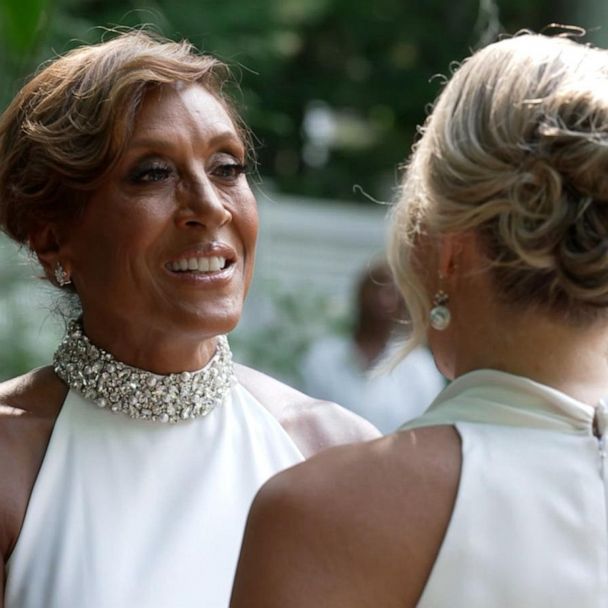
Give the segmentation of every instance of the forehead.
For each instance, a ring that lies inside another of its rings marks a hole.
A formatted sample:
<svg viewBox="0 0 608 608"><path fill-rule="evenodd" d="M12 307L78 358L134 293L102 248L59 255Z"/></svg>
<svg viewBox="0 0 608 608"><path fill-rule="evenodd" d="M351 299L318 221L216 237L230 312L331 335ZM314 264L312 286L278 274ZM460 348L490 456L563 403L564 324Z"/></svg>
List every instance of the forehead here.
<svg viewBox="0 0 608 608"><path fill-rule="evenodd" d="M178 134L209 138L224 135L240 139L233 121L220 101L203 86L199 84L184 84L179 83L172 85L165 85L151 90L146 93L136 117L132 139L143 137L163 137L172 134Z"/></svg>

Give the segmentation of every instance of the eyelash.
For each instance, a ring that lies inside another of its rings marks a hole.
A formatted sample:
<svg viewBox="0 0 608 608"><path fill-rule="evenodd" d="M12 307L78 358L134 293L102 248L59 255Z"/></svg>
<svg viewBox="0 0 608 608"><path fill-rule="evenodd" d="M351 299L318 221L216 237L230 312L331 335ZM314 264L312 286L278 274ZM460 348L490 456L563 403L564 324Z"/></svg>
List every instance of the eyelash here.
<svg viewBox="0 0 608 608"><path fill-rule="evenodd" d="M156 162L144 165L136 168L131 175L131 181L134 183L150 183L163 181L170 177L173 169L169 164L156 161ZM222 179L228 179L235 180L242 175L247 173L249 167L244 163L235 162L233 163L222 163L212 170L212 174Z"/></svg>
<svg viewBox="0 0 608 608"><path fill-rule="evenodd" d="M171 174L173 170L168 164L157 161L156 162L145 164L136 168L131 175L131 181L135 183L149 183L162 181L168 178Z"/></svg>
<svg viewBox="0 0 608 608"><path fill-rule="evenodd" d="M220 165L213 170L213 174L225 179L236 179L240 176L247 173L248 168L246 164L237 162L235 163L224 163ZM217 175L218 171L221 172L229 172L231 175Z"/></svg>

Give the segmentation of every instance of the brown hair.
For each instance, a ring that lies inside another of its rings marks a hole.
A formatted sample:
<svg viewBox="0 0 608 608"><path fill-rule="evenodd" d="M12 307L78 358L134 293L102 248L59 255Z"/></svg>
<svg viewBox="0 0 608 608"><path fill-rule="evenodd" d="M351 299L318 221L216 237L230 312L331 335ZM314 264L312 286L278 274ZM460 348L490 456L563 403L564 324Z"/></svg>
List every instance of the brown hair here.
<svg viewBox="0 0 608 608"><path fill-rule="evenodd" d="M535 307L568 323L585 324L606 313L608 305L608 52L561 37L526 34L492 44L473 55L455 72L438 99L407 166L400 197L394 209L390 248L391 265L414 320L413 346L424 338L428 323L429 295L424 292L413 254L418 236L475 231L482 239L496 291L503 301L513 307Z"/></svg>
<svg viewBox="0 0 608 608"><path fill-rule="evenodd" d="M48 63L23 87L0 118L0 225L7 234L20 243L26 243L35 229L46 224L70 219L76 215L86 202L87 194L102 182L123 151L131 135L134 120L145 93L151 87L178 82L201 84L221 102L231 117L246 145L248 141L247 133L223 88L230 76L226 66L211 56L199 54L188 42L167 41L143 31L131 31L99 44L80 47Z"/></svg>

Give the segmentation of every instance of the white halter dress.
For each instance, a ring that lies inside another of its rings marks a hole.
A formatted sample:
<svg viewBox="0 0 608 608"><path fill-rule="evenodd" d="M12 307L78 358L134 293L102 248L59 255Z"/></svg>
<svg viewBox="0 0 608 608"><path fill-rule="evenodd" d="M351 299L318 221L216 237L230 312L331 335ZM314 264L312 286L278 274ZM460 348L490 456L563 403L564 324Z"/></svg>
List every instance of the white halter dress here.
<svg viewBox="0 0 608 608"><path fill-rule="evenodd" d="M595 408L577 401L558 391L523 378L495 371L483 370L465 375L453 382L437 399L425 415L410 424L406 428L453 423L462 438L462 471L455 507L439 554L419 603L419 608L604 608L608 605L608 527L604 435L607 417L604 407Z"/></svg>
<svg viewBox="0 0 608 608"><path fill-rule="evenodd" d="M69 392L55 425L31 498L20 537L7 565L5 608L227 608L247 512L256 492L269 477L304 458L277 420L239 383L232 388L223 403L206 417L171 425L131 419L96 407L74 391Z"/></svg>

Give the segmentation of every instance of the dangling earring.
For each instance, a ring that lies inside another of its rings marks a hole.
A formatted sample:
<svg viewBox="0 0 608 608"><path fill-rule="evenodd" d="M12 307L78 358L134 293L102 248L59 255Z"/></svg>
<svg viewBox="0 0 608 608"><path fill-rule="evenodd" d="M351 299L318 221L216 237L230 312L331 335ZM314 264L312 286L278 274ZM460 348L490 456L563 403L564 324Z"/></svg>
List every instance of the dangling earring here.
<svg viewBox="0 0 608 608"><path fill-rule="evenodd" d="M429 315L431 327L439 331L443 331L449 326L451 319L451 314L449 309L447 306L449 299L446 293L440 289L435 295L433 299L433 307L430 311Z"/></svg>
<svg viewBox="0 0 608 608"><path fill-rule="evenodd" d="M63 268L62 264L58 261L55 266L54 275L57 285L61 287L71 284L70 274Z"/></svg>

